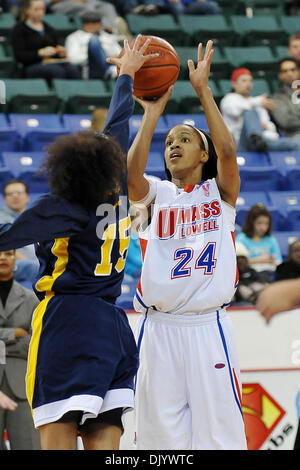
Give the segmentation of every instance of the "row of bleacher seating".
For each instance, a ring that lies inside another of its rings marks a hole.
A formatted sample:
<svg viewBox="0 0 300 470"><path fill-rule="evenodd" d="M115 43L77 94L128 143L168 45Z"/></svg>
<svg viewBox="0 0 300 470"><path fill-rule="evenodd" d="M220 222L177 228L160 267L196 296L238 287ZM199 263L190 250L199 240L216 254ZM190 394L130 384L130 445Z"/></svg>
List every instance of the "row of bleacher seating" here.
<svg viewBox="0 0 300 470"><path fill-rule="evenodd" d="M229 14L209 15L180 15L177 22L171 14L162 14L151 17L133 14L127 14L125 18L128 24L129 29L133 35L140 33L156 35L163 37L168 40L174 45L193 45L201 41L205 41L209 38L214 39L216 44L231 45L237 43L246 45L267 43L278 44L286 42L289 35L299 29L297 17L289 16L277 12L260 15L257 10L253 10L255 14L251 17L247 16L246 9L239 12L233 12ZM46 14L43 20L56 29L62 42L68 34L81 27L81 21L79 16L68 16L64 14L53 14ZM0 34L4 39L9 37L10 32L16 23L15 17L10 13L2 13L0 17Z"/></svg>
<svg viewBox="0 0 300 470"><path fill-rule="evenodd" d="M266 77L271 80L270 87L273 88L272 83L277 77L278 67L278 62L283 58L288 57L287 46L281 43L273 47L267 45L261 46L236 46L214 47L214 55L211 70L211 79L229 79L232 71L236 68L242 66L250 68L253 73L254 77L261 78ZM0 79L11 78L22 78L22 70L20 64L16 63L12 55L8 55L4 45L0 44ZM188 74L187 59L197 60L197 48L190 46L177 46L176 49L180 59L180 72L179 79L188 79Z"/></svg>
<svg viewBox="0 0 300 470"><path fill-rule="evenodd" d="M259 201L263 203L272 211L274 222L274 229L282 231L300 229L300 152L271 152L267 155L253 152L239 152L237 157L241 178L241 192L237 205L237 223L241 225L247 211L254 203ZM12 114L8 116L0 115L0 136L5 133L4 126L7 122L7 132L18 133L19 139L24 142L22 147L10 149L8 143L0 140L0 151L1 159L0 171L1 185L11 177L22 177L29 185L30 191L34 193L43 192L47 189L44 176L36 173L44 156L45 147L57 136L80 130L87 130L90 125L91 115L72 115L68 114L60 116L56 114L44 115L33 115ZM204 114L188 115L179 115L170 114L161 117L156 127L151 146L146 172L160 178L164 178L164 140L168 129L181 122L189 123L203 129L207 129L207 122ZM141 123L141 115L133 115L130 120L130 141L132 141Z"/></svg>
<svg viewBox="0 0 300 470"><path fill-rule="evenodd" d="M2 113L19 113L23 114L34 113L40 114L45 113L84 114L90 113L95 109L109 106L115 82L111 81L105 82L99 79L89 80L78 80L54 79L51 87L47 84L46 80L42 79L0 78L0 109ZM179 79L175 82L173 93L166 106L165 114L192 113L198 113L202 111L200 102L189 80L185 79ZM269 96L277 89L278 85L277 79L271 75L267 78L254 78L253 87L251 95L255 96L265 93ZM231 91L231 83L229 79L220 79L216 78L209 81L214 97L218 105L225 94ZM135 114L142 114L142 107L136 102L135 107ZM259 63L263 64L263 57Z"/></svg>

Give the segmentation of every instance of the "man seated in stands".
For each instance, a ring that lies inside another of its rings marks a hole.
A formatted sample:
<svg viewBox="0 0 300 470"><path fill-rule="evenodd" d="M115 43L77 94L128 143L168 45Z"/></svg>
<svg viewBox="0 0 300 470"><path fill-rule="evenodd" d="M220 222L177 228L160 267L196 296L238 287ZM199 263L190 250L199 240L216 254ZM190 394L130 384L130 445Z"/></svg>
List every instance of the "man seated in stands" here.
<svg viewBox="0 0 300 470"><path fill-rule="evenodd" d="M115 65L111 65L105 61L108 56L118 56L122 49L118 41L118 36L113 34L108 33L102 29L102 23L100 14L93 11L87 11L81 15L82 28L68 35L65 42L66 51L70 62L74 65L82 67L83 78L88 78L93 79L97 78L104 79L113 79L117 77L117 69Z"/></svg>
<svg viewBox="0 0 300 470"><path fill-rule="evenodd" d="M272 95L275 105L271 112L272 117L280 132L287 137L290 137L296 139L300 142L300 85L299 74L300 68L296 60L292 58L285 58L280 61L278 73L279 85L278 90Z"/></svg>
<svg viewBox="0 0 300 470"><path fill-rule="evenodd" d="M13 223L16 218L26 209L29 201L29 191L25 182L18 179L14 179L7 181L3 188L3 193L5 201L5 206L0 211L0 224L9 223ZM16 266L15 279L22 284L30 288L32 283L33 282L38 271L38 263L33 244L16 250Z"/></svg>
<svg viewBox="0 0 300 470"><path fill-rule="evenodd" d="M225 95L220 102L220 106L223 117L226 124L234 138L239 151L249 151L266 152L270 150L280 151L287 150L300 150L300 142L296 139L285 137L280 137L275 125L271 120L269 113L275 106L274 100L270 99L264 94L257 96L251 96L251 92L253 87L253 77L251 71L246 68L239 68L234 70L231 76L231 83L233 91Z"/></svg>

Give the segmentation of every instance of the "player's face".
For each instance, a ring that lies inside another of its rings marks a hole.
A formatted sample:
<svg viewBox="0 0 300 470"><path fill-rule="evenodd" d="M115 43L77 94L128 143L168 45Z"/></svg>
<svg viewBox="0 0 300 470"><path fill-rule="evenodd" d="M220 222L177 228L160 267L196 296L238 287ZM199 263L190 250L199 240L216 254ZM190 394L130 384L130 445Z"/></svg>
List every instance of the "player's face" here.
<svg viewBox="0 0 300 470"><path fill-rule="evenodd" d="M258 216L254 222L254 231L255 235L262 237L265 235L269 228L270 222L270 220L268 216L262 215L260 216Z"/></svg>
<svg viewBox="0 0 300 470"><path fill-rule="evenodd" d="M207 152L203 151L201 147L200 137L195 129L185 125L178 125L171 129L168 134L165 141L165 156L166 166L173 178L180 178L185 177L198 168L202 168L203 164L208 160Z"/></svg>

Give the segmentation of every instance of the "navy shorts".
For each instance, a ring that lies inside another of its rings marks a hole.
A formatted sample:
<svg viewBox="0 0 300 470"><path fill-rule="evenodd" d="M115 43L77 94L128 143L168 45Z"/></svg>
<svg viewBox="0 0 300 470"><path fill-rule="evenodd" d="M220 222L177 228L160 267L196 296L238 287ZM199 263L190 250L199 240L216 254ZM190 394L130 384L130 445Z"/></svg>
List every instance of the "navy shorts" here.
<svg viewBox="0 0 300 470"><path fill-rule="evenodd" d="M27 377L27 395L32 408L35 427L58 420L69 411L83 411L82 423L88 418L97 416L111 409L120 408L124 409L133 407L133 381L138 365L138 355L135 340L125 312L120 308L97 297L81 295L51 295L40 303L34 314L33 323L33 334L30 346Z"/></svg>

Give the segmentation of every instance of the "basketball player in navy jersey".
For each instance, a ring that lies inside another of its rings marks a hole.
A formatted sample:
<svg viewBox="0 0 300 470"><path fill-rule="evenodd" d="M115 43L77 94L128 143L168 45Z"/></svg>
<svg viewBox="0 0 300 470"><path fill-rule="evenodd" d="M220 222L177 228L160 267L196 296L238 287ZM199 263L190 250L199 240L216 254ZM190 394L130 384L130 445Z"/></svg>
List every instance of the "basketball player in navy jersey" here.
<svg viewBox="0 0 300 470"><path fill-rule="evenodd" d="M26 382L28 400L31 407L35 425L40 431L42 449L76 449L77 436L79 431L85 449L118 449L122 430L122 415L125 410L133 407L133 379L137 369L137 352L134 338L124 311L113 304L120 294L126 256L129 243L130 220L128 212L127 196L126 155L128 149L129 119L133 111L134 103L132 95L134 74L151 55L144 55L148 42L140 47L141 35L132 47L124 40L125 53L120 62L120 73L116 83L103 133L96 133L89 131L61 137L50 146L44 167L48 176L51 193L41 198L12 224L2 225L0 229L0 251L36 243L40 266L39 276L34 288L40 302L34 314L32 325L33 331L29 354Z"/></svg>

